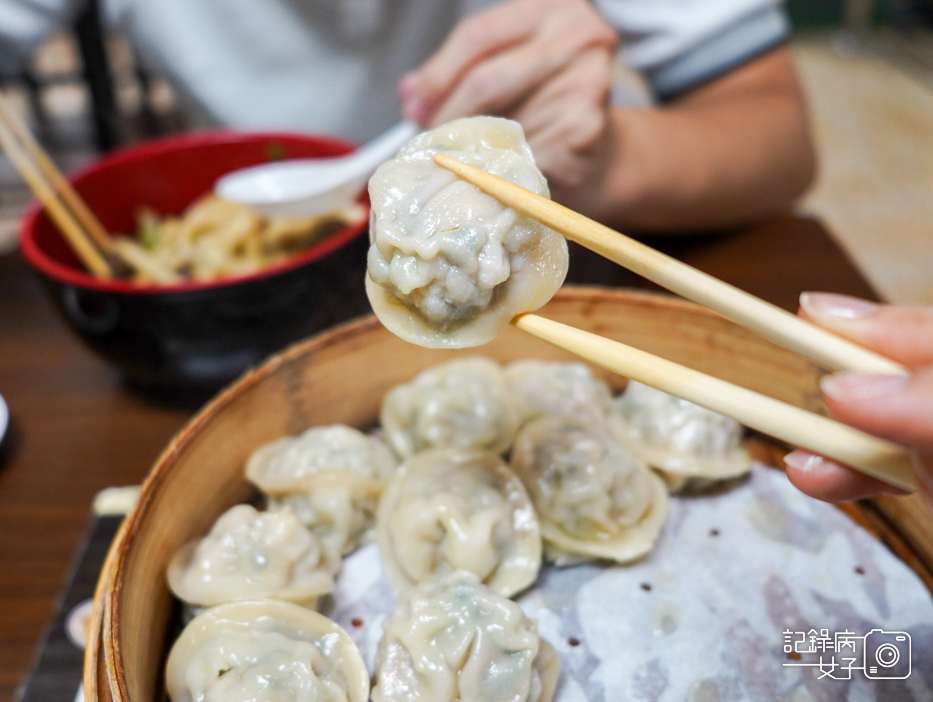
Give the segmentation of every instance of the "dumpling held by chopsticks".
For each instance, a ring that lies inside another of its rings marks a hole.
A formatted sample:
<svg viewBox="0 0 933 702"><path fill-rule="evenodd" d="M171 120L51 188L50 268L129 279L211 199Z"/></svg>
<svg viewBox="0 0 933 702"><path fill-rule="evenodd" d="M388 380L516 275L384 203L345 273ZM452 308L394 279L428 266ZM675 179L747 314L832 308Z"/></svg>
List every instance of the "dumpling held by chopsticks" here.
<svg viewBox="0 0 933 702"><path fill-rule="evenodd" d="M434 154L440 152L547 197L548 184L536 165L519 123L500 118L476 117L457 120L415 137L395 158L379 167L369 184L372 207L366 289L375 314L394 333L412 343L434 348L455 348L481 345L495 338L515 315L534 310L546 303L562 284L568 269L567 244L560 234L506 206L433 162Z"/></svg>

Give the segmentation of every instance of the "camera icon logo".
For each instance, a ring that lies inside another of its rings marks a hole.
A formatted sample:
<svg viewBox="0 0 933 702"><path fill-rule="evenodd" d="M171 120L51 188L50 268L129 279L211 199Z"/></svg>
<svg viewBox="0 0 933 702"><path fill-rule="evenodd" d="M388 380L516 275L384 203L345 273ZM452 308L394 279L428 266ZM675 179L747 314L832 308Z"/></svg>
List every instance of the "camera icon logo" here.
<svg viewBox="0 0 933 702"><path fill-rule="evenodd" d="M911 673L911 636L905 632L893 632L874 629L864 636L864 675L870 679L907 679Z"/></svg>

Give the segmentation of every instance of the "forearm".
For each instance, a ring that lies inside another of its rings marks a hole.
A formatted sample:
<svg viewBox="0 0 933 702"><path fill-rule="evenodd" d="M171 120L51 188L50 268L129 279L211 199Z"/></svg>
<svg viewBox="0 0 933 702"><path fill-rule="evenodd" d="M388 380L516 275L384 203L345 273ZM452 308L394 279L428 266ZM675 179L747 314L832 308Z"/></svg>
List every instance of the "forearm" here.
<svg viewBox="0 0 933 702"><path fill-rule="evenodd" d="M555 187L553 197L611 225L628 230L691 230L727 227L786 209L810 182L815 164L803 99L787 50L780 49L668 106L641 110L613 108L607 128L609 132L601 168L603 177L573 188Z"/></svg>

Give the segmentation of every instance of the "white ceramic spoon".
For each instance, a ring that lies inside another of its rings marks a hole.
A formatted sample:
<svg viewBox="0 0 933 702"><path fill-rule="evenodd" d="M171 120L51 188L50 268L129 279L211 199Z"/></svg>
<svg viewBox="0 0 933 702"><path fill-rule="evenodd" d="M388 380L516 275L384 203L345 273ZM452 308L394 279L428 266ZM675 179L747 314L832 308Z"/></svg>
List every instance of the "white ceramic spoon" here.
<svg viewBox="0 0 933 702"><path fill-rule="evenodd" d="M9 412L8 407L2 395L0 395L0 443L1 445L9 424Z"/></svg>
<svg viewBox="0 0 933 702"><path fill-rule="evenodd" d="M215 184L214 191L221 198L248 205L269 216L308 217L324 214L351 203L377 167L396 154L398 150L420 130L417 124L406 120L400 122L375 139L349 155L331 158L285 160L234 171L221 177Z"/></svg>

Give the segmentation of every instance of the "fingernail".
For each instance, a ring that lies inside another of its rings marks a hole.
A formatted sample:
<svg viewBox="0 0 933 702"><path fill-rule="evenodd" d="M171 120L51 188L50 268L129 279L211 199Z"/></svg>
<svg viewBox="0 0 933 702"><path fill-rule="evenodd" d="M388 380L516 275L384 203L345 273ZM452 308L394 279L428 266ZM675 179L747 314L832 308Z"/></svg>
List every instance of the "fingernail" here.
<svg viewBox="0 0 933 702"><path fill-rule="evenodd" d="M909 381L909 377L904 375L876 375L847 372L841 372L823 377L820 381L820 387L824 394L837 401L851 401L883 397L901 392Z"/></svg>
<svg viewBox="0 0 933 702"><path fill-rule="evenodd" d="M805 292L800 295L800 306L809 316L820 319L852 320L859 319L869 316L878 309L879 305L863 299L839 294L812 292Z"/></svg>
<svg viewBox="0 0 933 702"><path fill-rule="evenodd" d="M803 473L809 473L819 468L825 463L825 459L821 456L800 450L795 450L784 457L785 464L797 471Z"/></svg>

